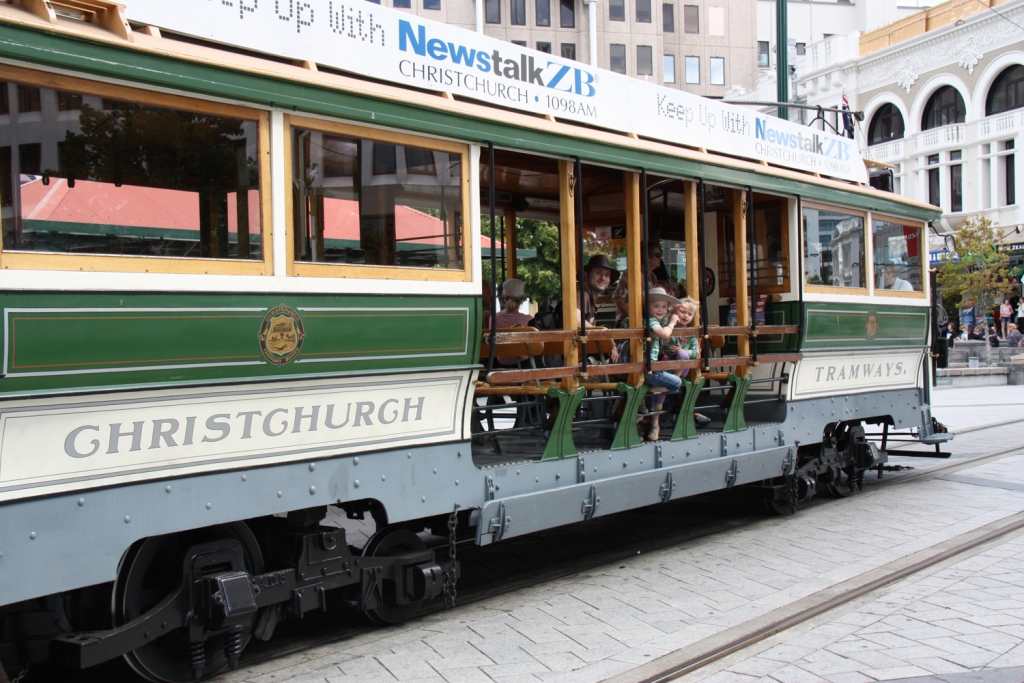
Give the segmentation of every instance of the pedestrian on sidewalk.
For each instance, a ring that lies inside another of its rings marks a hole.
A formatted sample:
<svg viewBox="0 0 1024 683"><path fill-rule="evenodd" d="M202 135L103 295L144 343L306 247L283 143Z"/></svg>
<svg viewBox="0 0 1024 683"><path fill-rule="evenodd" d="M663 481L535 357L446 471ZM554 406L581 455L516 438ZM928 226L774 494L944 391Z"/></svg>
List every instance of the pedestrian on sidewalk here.
<svg viewBox="0 0 1024 683"><path fill-rule="evenodd" d="M1024 335L1018 330L1016 326L1011 326L1010 330L1006 338L1006 346L1009 348L1020 348L1024 340Z"/></svg>
<svg viewBox="0 0 1024 683"><path fill-rule="evenodd" d="M1022 297L1018 303L1017 312L1017 326L1020 331L1024 332L1024 297Z"/></svg>

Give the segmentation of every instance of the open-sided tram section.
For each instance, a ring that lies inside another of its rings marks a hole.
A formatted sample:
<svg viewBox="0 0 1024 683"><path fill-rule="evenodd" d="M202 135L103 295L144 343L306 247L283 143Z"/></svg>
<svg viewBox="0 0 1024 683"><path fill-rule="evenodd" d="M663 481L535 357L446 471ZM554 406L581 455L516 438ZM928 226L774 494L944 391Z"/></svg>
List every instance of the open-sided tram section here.
<svg viewBox="0 0 1024 683"><path fill-rule="evenodd" d="M233 664L250 638L269 639L277 622L325 607L329 591L381 623L403 621L454 585L459 567L424 544L422 531L483 544L721 488L746 485L782 512L824 489L843 496L886 460L864 431L915 433L926 445L939 442L928 407L931 324L925 229L937 210L869 187L863 163L848 140L364 3L137 0L125 7L100 0L0 2L0 173L3 366L0 384L0 659L9 674L47 659L83 668L120 656L151 681L204 679ZM562 307L553 329L499 328L485 316L487 279L532 278L538 260L549 264ZM676 334L700 340L700 358L651 360L646 273L662 254L667 275L699 302L699 314ZM607 255L629 293L617 315L610 290L596 291L597 321L580 321L589 257ZM645 378L660 370L682 374L682 391L664 403L661 440L646 440ZM361 549L321 521L332 504L356 519L371 515L378 531Z"/></svg>

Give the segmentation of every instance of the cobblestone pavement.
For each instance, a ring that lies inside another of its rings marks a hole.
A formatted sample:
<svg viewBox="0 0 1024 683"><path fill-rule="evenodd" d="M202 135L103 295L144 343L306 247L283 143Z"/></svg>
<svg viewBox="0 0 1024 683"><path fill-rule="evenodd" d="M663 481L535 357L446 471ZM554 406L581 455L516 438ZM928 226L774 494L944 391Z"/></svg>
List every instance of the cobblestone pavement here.
<svg viewBox="0 0 1024 683"><path fill-rule="evenodd" d="M269 683L279 681L475 683L637 681L667 665L671 659L738 628L888 566L933 553L934 545L955 545L958 538L1024 513L1024 454L1012 456L942 476L889 487L866 488L864 494L818 506L789 517L765 519L744 527L472 604L232 672L217 680L234 683ZM957 673L978 669L1012 677L1024 659L1024 536L1017 535L983 546L828 613L688 676L685 680L847 683L940 675L949 683L968 683ZM960 430L1024 415L1024 387L937 391L935 415ZM960 441L956 457L1008 448L1020 434L1010 424ZM1008 411L976 404L993 399L1006 401ZM926 469L943 463L899 458ZM971 679L992 683L1024 680L1024 676L1007 680Z"/></svg>

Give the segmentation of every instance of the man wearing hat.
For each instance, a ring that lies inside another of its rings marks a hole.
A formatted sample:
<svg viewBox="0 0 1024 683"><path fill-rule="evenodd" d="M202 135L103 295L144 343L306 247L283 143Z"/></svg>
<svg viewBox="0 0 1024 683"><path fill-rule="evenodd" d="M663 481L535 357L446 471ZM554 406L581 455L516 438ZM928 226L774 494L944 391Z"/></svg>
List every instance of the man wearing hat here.
<svg viewBox="0 0 1024 683"><path fill-rule="evenodd" d="M618 270L612 267L607 257L603 254L595 254L589 260L584 268L585 278L585 287L583 293L584 313L577 313L584 317L588 325L595 325L598 298L620 274ZM610 354L612 363L617 363L619 355L617 347L613 346Z"/></svg>

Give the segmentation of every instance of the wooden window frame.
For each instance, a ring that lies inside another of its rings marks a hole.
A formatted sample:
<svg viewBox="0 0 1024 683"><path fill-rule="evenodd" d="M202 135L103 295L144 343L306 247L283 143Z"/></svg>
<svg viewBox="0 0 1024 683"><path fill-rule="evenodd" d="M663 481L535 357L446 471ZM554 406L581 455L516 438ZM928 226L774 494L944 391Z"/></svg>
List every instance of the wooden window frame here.
<svg viewBox="0 0 1024 683"><path fill-rule="evenodd" d="M729 287L723 276L723 265L728 263L728 255L724 255L721 248L727 244L727 237L725 219L726 214L732 212L728 202L722 210L717 211L717 234L719 242L718 267L718 277L721 296L735 298L736 294L735 279ZM792 256L790 246L790 225L789 218L791 197L783 195L777 195L755 189L755 193L774 198L779 201L780 213L781 250L786 261L792 261ZM756 294L783 295L794 293L792 276L793 268L790 262L787 270L783 275L783 283L773 285L759 284L755 286ZM753 211L756 232L757 201ZM746 276L749 284L749 271ZM735 261L735 253L731 256ZM735 273L736 278L740 274Z"/></svg>
<svg viewBox="0 0 1024 683"><path fill-rule="evenodd" d="M469 146L463 143L365 127L336 121L285 114L285 146L284 163L286 171L285 209L286 213L286 250L287 272L290 276L454 282L471 282L473 278L474 251L473 246L475 228L471 210ZM295 221L290 178L293 171L293 128L311 129L319 132L382 141L398 145L425 148L437 151L460 154L461 160L461 200L463 215L463 267L459 269L448 269L407 266L323 263L295 261Z"/></svg>
<svg viewBox="0 0 1024 683"><path fill-rule="evenodd" d="M13 83L170 109L256 121L258 129L258 141L261 239L262 259L256 260L101 254L68 254L57 252L4 251L0 243L0 269L105 272L135 272L231 275L273 275L273 238L271 200L269 113L265 111L94 81L7 65L4 78Z"/></svg>
<svg viewBox="0 0 1024 683"><path fill-rule="evenodd" d="M919 256L921 260L921 276L922 290L913 292L886 290L873 287L873 293L879 296L897 298L924 299L927 297L927 284L929 276L929 262L926 257L927 245L926 225L922 222L915 220L900 218L887 214L877 214L872 212L870 216L871 223L872 283L874 282L873 264L874 250L874 220L880 220L898 224L919 226Z"/></svg>
<svg viewBox="0 0 1024 683"><path fill-rule="evenodd" d="M801 204L801 213L798 217L798 228L801 251L800 256L800 277L803 284L803 291L807 293L824 294L859 295L870 295L870 285L873 278L873 255L868 212L839 205L832 205L818 202L804 201ZM864 280L866 284L862 287L845 287L829 285L819 285L809 284L803 279L806 275L804 260L804 255L806 251L806 238L802 210L807 208L842 213L852 216L862 217L865 236L863 242L864 253L862 259L862 271L865 275ZM870 278L866 273L871 273Z"/></svg>

